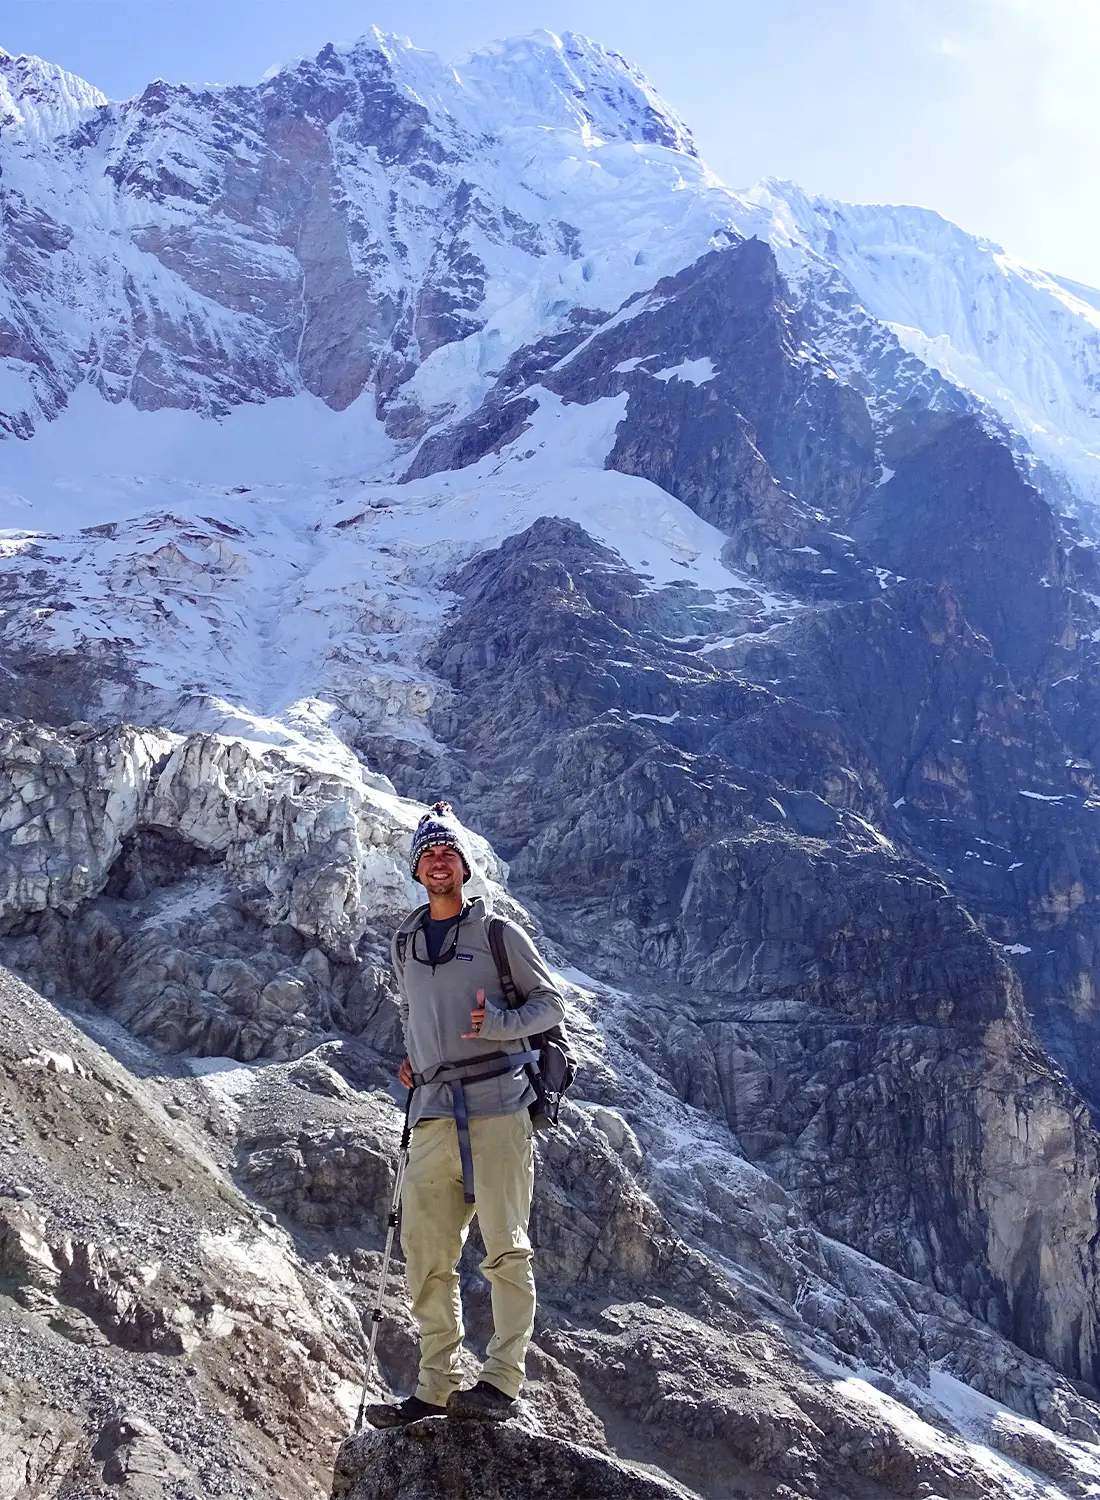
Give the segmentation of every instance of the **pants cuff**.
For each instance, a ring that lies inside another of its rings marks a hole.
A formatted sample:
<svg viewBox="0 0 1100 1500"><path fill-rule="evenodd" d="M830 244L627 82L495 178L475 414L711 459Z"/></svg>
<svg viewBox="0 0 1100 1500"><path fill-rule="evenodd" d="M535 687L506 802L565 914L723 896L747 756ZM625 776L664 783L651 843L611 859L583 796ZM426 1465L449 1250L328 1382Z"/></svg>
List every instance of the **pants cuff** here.
<svg viewBox="0 0 1100 1500"><path fill-rule="evenodd" d="M512 1372L504 1372L487 1365L481 1369L480 1377L501 1391L511 1399L516 1399L519 1395L523 1385L523 1377L518 1377Z"/></svg>
<svg viewBox="0 0 1100 1500"><path fill-rule="evenodd" d="M445 1407L449 1396L453 1391L460 1388L461 1382L457 1377L453 1381L445 1382L440 1380L430 1381L420 1380L417 1385L415 1394L420 1400L436 1406Z"/></svg>

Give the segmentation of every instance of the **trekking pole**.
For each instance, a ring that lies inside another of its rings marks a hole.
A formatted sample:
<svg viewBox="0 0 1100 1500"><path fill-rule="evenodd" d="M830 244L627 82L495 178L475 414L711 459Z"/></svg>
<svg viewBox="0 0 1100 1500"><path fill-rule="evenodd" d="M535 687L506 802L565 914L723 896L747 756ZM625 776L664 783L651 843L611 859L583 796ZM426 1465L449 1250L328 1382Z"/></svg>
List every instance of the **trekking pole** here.
<svg viewBox="0 0 1100 1500"><path fill-rule="evenodd" d="M383 1319L383 1304L394 1237L398 1222L398 1213L406 1169L408 1162L411 1136L410 1115L414 1090L410 1088L406 1104L404 1124L401 1140L393 1196L388 1219L388 1230L384 1250L377 1304L371 1314L371 1329L362 1394L355 1423L354 1432L359 1433L362 1428L379 1329Z"/></svg>

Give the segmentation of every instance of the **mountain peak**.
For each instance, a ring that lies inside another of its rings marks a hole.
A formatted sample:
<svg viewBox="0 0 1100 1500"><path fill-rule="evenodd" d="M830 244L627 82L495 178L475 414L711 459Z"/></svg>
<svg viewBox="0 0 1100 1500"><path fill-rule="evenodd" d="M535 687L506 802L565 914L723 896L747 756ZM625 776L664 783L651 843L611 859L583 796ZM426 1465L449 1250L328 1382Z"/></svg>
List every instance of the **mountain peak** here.
<svg viewBox="0 0 1100 1500"><path fill-rule="evenodd" d="M501 133L517 128L564 129L597 141L658 145L695 157L697 153L689 128L638 69L614 52L580 33L540 30L490 43L453 62L414 45L408 38L373 27L353 42L327 45L314 59L297 59L267 73L265 79L311 64L328 69L341 65L356 74L370 58L383 59L395 82L433 114L439 110L457 120L464 120L474 134Z"/></svg>
<svg viewBox="0 0 1100 1500"><path fill-rule="evenodd" d="M541 30L495 42L477 50L456 65L455 71L463 84L475 88L481 97L498 102L509 124L577 129L577 125L605 140L664 146L692 156L697 156L690 130L673 108L664 101L642 73L617 53L579 33Z"/></svg>
<svg viewBox="0 0 1100 1500"><path fill-rule="evenodd" d="M50 138L71 130L90 112L108 103L107 97L87 81L34 55L13 54L0 47L0 123L6 131L16 131L35 138Z"/></svg>

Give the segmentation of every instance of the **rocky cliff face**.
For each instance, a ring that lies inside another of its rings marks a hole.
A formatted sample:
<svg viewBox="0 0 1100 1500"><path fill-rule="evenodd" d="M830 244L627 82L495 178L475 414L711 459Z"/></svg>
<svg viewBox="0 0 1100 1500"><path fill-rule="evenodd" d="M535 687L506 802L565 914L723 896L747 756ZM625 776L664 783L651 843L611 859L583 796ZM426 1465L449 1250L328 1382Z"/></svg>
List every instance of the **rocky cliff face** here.
<svg viewBox="0 0 1100 1500"><path fill-rule="evenodd" d="M635 986L644 972L665 998L647 1018L652 1062L685 1099L728 1123L747 1155L802 1198L827 1230L904 1273L951 1291L1026 1346L1050 1354L1053 1346L1024 1325L1039 1312L1029 1260L1065 1244L1062 1189L1048 1230L1039 1230L1044 1195L1025 1192L1034 1241L1022 1221L996 1246L1008 1223L973 1191L1016 1138L995 1103L1007 1075L1036 1090L1074 1141L1068 1155L1090 1163L1081 1182L1082 1225L1091 1221L1095 1168L1087 1112L1037 1046L1010 963L930 866L909 854L889 772L896 747L876 744L880 719L830 711L809 694L775 693L771 653L757 676L731 646L702 656L702 635L669 654L679 598L637 594L637 583L576 528L546 521L458 578L465 606L452 618L439 668L454 682L462 704L438 729L487 775L486 786L456 785L509 858L514 883L534 900L563 944L583 938L587 966L603 977ZM817 686L825 675L810 640L823 634L859 680L868 680L861 652L890 652L897 637L914 680L921 636L938 677L952 636L960 699L969 704L991 661L943 596L905 584L893 600L843 607L788 626L788 646ZM1096 1293L1086 1288L1055 1337L1075 1374L1095 1378L1095 1333L1078 1342ZM846 653L832 637L851 613L862 645ZM909 715L926 715L927 690L912 680ZM1055 1289L1083 1283L1075 1251Z"/></svg>
<svg viewBox="0 0 1100 1500"><path fill-rule="evenodd" d="M255 88L197 91L158 84L118 105L44 64L1 54L3 250L0 596L0 960L22 978L0 978L0 1336L4 1351L0 1450L19 1495L324 1493L354 1405L361 1317L373 1300L399 1115L389 1089L402 1050L388 967L388 932L416 895L403 861L422 800L447 794L475 833L483 889L536 934L561 973L585 1067L558 1134L543 1142L535 1220L542 1302L523 1424L460 1454L446 1425L344 1447L335 1485L342 1495L501 1492L521 1461L563 1493L825 1496L1047 1496L1095 1487L1100 1388L1097 886L1100 874L1094 746L1100 701L1100 590L1087 466L1091 337L1074 293L999 263L988 248L925 227L1000 309L996 394L941 355L967 321L907 330L856 253L885 223L770 190L739 198L712 182L681 123L626 62L588 42L539 36L476 55L456 70L378 35L280 71ZM379 1391L410 1388L416 1348L395 1268L380 1346ZM1025 324L1039 352L1086 375L1047 400L1012 361ZM472 1361L490 1319L473 1249L463 1263ZM1028 447L1041 401L1059 450ZM943 311L932 271L907 306ZM890 221L903 250L921 219Z"/></svg>

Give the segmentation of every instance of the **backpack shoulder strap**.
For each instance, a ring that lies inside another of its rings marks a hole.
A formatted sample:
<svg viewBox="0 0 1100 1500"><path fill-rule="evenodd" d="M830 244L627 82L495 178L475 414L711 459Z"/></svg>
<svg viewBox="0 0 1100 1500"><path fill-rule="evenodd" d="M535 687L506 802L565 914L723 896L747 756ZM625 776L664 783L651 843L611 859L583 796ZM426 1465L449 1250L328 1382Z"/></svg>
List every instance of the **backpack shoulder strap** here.
<svg viewBox="0 0 1100 1500"><path fill-rule="evenodd" d="M523 1004L523 999L519 994L512 975L504 937L504 932L507 925L506 920L497 916L490 916L486 923L489 945L500 980L507 1009L515 1009Z"/></svg>

